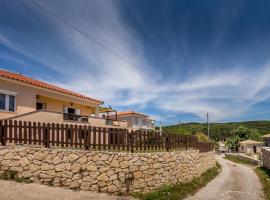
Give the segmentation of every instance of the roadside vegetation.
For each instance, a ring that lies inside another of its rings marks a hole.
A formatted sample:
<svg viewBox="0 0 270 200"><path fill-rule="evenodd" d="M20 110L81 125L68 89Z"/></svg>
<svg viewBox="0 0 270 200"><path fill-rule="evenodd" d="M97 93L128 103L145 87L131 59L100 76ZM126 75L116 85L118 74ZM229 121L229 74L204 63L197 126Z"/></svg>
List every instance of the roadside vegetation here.
<svg viewBox="0 0 270 200"><path fill-rule="evenodd" d="M8 170L9 171L5 171L1 174L0 175L0 180L12 180L18 182L30 183L34 182L29 179L20 177L19 178L16 171Z"/></svg>
<svg viewBox="0 0 270 200"><path fill-rule="evenodd" d="M231 161L236 163L241 164L247 165L253 167L255 167L258 166L253 163L243 160L241 160L237 158L229 156L226 155L224 158Z"/></svg>
<svg viewBox="0 0 270 200"><path fill-rule="evenodd" d="M185 183L179 183L174 185L170 185L162 187L155 191L144 194L137 194L133 195L137 198L144 200L180 200L185 198L189 195L192 195L196 193L199 189L203 187L218 175L221 170L221 167L219 163L217 163L216 166L206 171L202 176L192 179L192 181Z"/></svg>

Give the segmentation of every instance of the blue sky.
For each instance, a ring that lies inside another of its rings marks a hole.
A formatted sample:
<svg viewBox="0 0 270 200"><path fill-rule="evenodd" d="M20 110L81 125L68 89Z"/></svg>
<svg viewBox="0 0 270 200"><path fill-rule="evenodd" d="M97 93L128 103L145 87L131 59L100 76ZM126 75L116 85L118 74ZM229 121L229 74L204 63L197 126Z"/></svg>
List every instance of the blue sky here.
<svg viewBox="0 0 270 200"><path fill-rule="evenodd" d="M207 0L203 1L187 0L172 0L168 1L144 0L131 1L125 0L93 0L89 1L53 0L39 1L37 2L62 18L122 57L123 60L52 16L33 4L31 0L0 0L0 68L24 74L34 78L43 80L105 101L105 105L109 105L120 110L131 109L147 113L163 123L174 123L180 121L186 122L191 121L203 122L208 111L211 122L270 119L270 65L269 61L270 47L270 1L264 0L259 1L249 0Z"/></svg>

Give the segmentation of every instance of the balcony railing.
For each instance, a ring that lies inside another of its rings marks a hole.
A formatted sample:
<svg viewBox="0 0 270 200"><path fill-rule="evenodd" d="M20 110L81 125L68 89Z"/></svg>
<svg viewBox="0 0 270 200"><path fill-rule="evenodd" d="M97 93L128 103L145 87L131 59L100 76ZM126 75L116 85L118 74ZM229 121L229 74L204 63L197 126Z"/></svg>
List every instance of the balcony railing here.
<svg viewBox="0 0 270 200"><path fill-rule="evenodd" d="M63 113L63 116L64 120L69 121L84 122L88 122L89 120L88 121L88 116L76 115L77 114L67 113Z"/></svg>

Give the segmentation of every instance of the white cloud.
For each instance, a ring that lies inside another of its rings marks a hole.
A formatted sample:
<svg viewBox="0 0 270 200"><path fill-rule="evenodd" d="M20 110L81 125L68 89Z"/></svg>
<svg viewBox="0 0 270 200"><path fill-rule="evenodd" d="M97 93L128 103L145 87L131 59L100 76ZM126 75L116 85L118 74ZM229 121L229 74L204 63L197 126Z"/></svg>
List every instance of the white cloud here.
<svg viewBox="0 0 270 200"><path fill-rule="evenodd" d="M270 66L266 65L256 70L246 69L242 66L233 70L225 70L217 72L206 71L194 74L184 80L174 80L170 82L159 81L162 77L152 79L139 70L143 70L155 78L159 74L155 70L155 66L150 65L144 51L144 44L124 22L116 2L108 1L104 2L100 1L83 1L85 5L77 4L71 6L67 3L63 5L51 1L43 4L51 10L59 14L82 30L103 43L133 64L142 68L136 69L87 38L46 14L34 6L32 8L39 12L55 27L60 47L54 44L48 44L53 52L38 50L35 54L35 47L22 42L14 44L8 36L0 36L0 40L7 45L42 62L61 73L62 77L53 82L58 85L101 99L107 103L122 109L132 108L141 110L149 106L168 114L167 115L153 114L158 120L166 120L180 113L191 113L204 119L206 112L210 114L212 120L222 120L245 115L253 105L269 98L270 76Z"/></svg>

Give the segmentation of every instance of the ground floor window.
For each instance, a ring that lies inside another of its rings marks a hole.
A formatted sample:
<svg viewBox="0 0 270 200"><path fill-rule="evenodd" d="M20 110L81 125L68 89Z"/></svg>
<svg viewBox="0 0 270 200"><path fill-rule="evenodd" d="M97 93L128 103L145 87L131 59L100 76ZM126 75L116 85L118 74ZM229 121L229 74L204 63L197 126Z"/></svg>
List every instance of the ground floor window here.
<svg viewBox="0 0 270 200"><path fill-rule="evenodd" d="M13 112L15 112L16 108L16 96L7 91L5 92L1 90L0 91L0 110L8 111Z"/></svg>

